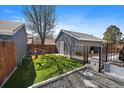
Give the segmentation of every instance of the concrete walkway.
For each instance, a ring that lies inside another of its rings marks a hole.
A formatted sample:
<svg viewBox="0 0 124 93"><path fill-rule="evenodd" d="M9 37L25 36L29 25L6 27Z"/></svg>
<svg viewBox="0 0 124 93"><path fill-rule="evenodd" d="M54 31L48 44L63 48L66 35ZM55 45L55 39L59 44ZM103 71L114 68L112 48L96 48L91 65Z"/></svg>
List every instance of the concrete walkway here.
<svg viewBox="0 0 124 93"><path fill-rule="evenodd" d="M43 86L38 86L41 88L124 88L124 81L114 79L106 75L102 74L100 74L90 69L83 69L85 70L81 70L67 76L58 80Z"/></svg>

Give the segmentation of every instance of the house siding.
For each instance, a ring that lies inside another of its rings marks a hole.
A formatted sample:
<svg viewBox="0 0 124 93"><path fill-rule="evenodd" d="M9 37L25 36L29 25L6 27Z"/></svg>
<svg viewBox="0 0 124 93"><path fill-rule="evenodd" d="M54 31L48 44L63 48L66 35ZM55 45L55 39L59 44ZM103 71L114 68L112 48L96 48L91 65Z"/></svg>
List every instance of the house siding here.
<svg viewBox="0 0 124 93"><path fill-rule="evenodd" d="M75 46L82 46L83 47L84 46L88 48L88 52L89 52L91 47L100 47L102 44L102 42L92 41L86 41L80 40L76 40L75 42ZM77 51L79 51L78 48ZM82 49L81 51L83 51Z"/></svg>
<svg viewBox="0 0 124 93"><path fill-rule="evenodd" d="M100 44L103 42L91 41L86 41L80 40L76 40L75 42L76 44L74 45L79 46L94 46L98 47L102 45Z"/></svg>
<svg viewBox="0 0 124 93"><path fill-rule="evenodd" d="M25 55L27 48L26 50L27 44L27 38L25 28L25 26L24 26L18 30L13 36L13 41L15 42L16 48L16 65L17 65L21 62L24 55Z"/></svg>
<svg viewBox="0 0 124 93"><path fill-rule="evenodd" d="M64 34L66 33L61 32L59 37L56 42L56 46L59 53L60 51L60 41L64 41L64 54L69 55L70 53L70 49L72 45L73 47L75 43L75 39L67 34Z"/></svg>

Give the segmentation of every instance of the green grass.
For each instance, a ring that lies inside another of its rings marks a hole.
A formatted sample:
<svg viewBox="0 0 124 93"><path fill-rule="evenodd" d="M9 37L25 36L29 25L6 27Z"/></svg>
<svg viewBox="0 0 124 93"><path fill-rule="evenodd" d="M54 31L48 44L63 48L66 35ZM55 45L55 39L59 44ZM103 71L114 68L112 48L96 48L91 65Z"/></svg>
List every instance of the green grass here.
<svg viewBox="0 0 124 93"><path fill-rule="evenodd" d="M5 84L6 85L2 86L8 88L6 87L13 88L11 87L18 88L28 87L34 84L42 81L47 79L64 73L74 69L82 66L83 65L79 62L73 59L70 59L59 55L45 54L44 56L40 55L39 54L37 59L34 59L34 55L25 57L24 59L21 67L18 67L14 74L13 74Z"/></svg>

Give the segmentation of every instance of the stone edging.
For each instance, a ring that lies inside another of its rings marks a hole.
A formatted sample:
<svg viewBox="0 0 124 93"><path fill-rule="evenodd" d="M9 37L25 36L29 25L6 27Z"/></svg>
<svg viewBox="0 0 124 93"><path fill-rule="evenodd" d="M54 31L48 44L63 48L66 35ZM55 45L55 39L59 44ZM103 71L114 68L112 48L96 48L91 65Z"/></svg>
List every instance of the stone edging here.
<svg viewBox="0 0 124 93"><path fill-rule="evenodd" d="M37 88L41 86L43 86L57 80L62 78L73 73L82 69L85 69L86 67L87 66L83 66L78 68L63 74L58 76L56 76L47 80L41 82L33 85L27 88Z"/></svg>

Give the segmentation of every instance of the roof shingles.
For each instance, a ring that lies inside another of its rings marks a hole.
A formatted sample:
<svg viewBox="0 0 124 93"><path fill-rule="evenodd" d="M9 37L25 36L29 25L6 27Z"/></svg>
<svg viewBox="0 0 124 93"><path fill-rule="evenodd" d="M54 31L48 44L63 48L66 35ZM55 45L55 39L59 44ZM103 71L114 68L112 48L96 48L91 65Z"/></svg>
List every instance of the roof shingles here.
<svg viewBox="0 0 124 93"><path fill-rule="evenodd" d="M74 37L79 40L83 40L94 41L99 41L104 42L104 40L100 38L96 37L92 35L90 35L83 33L70 31L66 30L61 30L64 32Z"/></svg>
<svg viewBox="0 0 124 93"><path fill-rule="evenodd" d="M16 29L22 25L23 25L23 23L15 22L10 21L0 20L0 31L12 31Z"/></svg>

